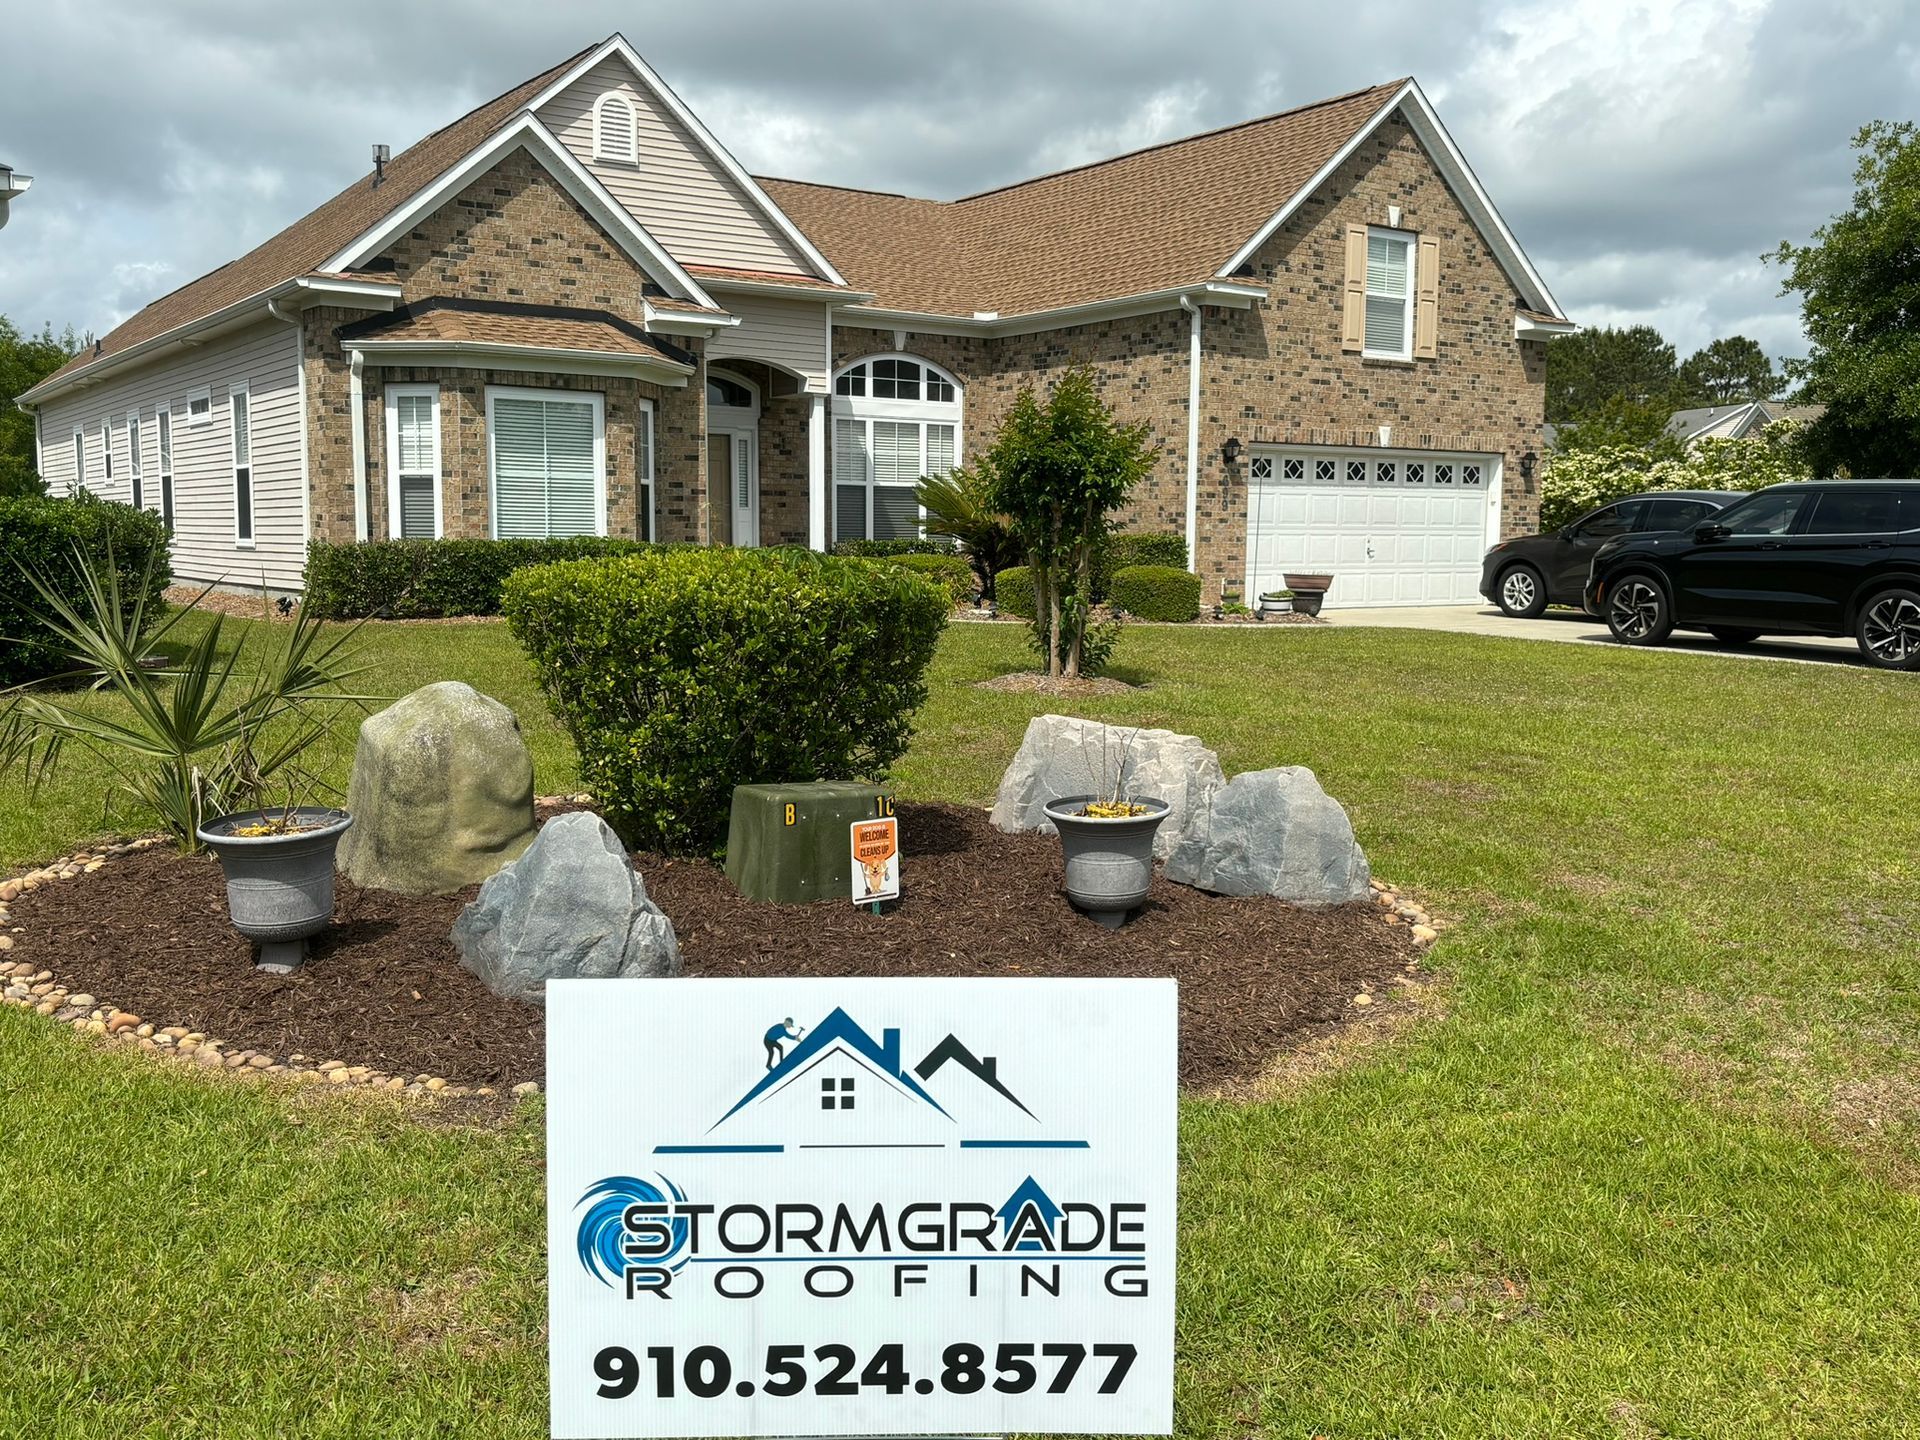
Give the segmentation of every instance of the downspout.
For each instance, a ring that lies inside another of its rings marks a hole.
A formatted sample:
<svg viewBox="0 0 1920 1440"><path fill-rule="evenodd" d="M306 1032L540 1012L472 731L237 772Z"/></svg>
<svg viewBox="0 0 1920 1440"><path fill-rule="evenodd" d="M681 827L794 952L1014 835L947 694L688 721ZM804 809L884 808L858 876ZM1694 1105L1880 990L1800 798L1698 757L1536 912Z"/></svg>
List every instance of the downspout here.
<svg viewBox="0 0 1920 1440"><path fill-rule="evenodd" d="M1197 534L1199 426L1202 329L1202 310L1184 293L1179 299L1180 307L1190 315L1188 403L1189 410L1187 431L1185 533L1190 572L1198 575Z"/></svg>
<svg viewBox="0 0 1920 1440"><path fill-rule="evenodd" d="M369 505L365 443L365 407L362 375L364 358L362 350L354 349L349 352L351 445L354 487L355 519L355 539L363 543L369 539Z"/></svg>

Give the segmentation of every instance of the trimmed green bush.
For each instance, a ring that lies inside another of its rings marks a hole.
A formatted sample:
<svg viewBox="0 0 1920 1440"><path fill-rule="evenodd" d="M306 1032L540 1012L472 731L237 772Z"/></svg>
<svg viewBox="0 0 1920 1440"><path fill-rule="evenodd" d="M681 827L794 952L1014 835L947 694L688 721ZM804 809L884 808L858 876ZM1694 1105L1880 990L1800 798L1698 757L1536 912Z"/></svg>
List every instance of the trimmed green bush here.
<svg viewBox="0 0 1920 1440"><path fill-rule="evenodd" d="M502 608L517 639L528 651L545 694L579 750L582 778L627 844L679 853L716 852L725 842L733 788L740 783L880 778L908 747L912 716L928 694L924 674L950 610L939 589L900 568L794 550L688 548L530 567L505 582Z"/></svg>
<svg viewBox="0 0 1920 1440"><path fill-rule="evenodd" d="M36 574L78 609L85 610L85 586L76 564L76 550L87 565L104 574L109 556L118 575L123 622L131 616L135 602L144 598L149 619L157 620L162 612L161 594L171 582L165 526L156 513L83 495L74 499L0 498L0 684L16 684L65 671L74 663L38 618L46 608L29 575Z"/></svg>
<svg viewBox="0 0 1920 1440"><path fill-rule="evenodd" d="M969 603L978 592L979 583L967 561L954 554L932 555L915 553L885 558L881 563L918 573L942 586L949 596L953 605Z"/></svg>
<svg viewBox="0 0 1920 1440"><path fill-rule="evenodd" d="M1199 616L1200 578L1182 568L1158 565L1133 565L1114 571L1108 598L1112 605L1140 619L1175 622L1193 621Z"/></svg>
<svg viewBox="0 0 1920 1440"><path fill-rule="evenodd" d="M325 619L414 618L500 614L501 586L508 575L526 566L578 559L639 553L658 547L633 539L588 536L553 539L459 539L346 542L311 541L307 555L305 607Z"/></svg>
<svg viewBox="0 0 1920 1440"><path fill-rule="evenodd" d="M1142 532L1111 534L1103 548L1095 552L1091 577L1092 596L1095 603L1108 599L1113 576L1121 569L1133 566L1162 566L1185 570L1188 563L1186 544L1183 535L1167 532Z"/></svg>
<svg viewBox="0 0 1920 1440"><path fill-rule="evenodd" d="M1006 613L1029 619L1035 618L1037 604L1033 573L1030 567L1022 565L1000 570L995 577L996 606Z"/></svg>
<svg viewBox="0 0 1920 1440"><path fill-rule="evenodd" d="M908 555L951 555L956 552L950 539L929 539L880 540L850 539L837 542L831 547L834 555L870 558L884 558Z"/></svg>

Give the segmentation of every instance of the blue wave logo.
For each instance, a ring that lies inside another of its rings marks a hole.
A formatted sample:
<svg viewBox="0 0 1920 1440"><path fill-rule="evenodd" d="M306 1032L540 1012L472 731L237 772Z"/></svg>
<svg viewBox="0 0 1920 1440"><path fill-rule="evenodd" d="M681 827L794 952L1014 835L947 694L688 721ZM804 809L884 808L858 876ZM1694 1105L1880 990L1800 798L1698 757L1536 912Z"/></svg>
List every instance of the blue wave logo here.
<svg viewBox="0 0 1920 1440"><path fill-rule="evenodd" d="M656 1176L658 1184L632 1176L611 1176L590 1186L575 1207L588 1206L580 1221L577 1236L577 1253L582 1266L609 1287L624 1281L626 1270L637 1261L622 1248L627 1234L623 1216L635 1204L657 1205L687 1200L686 1195L665 1176ZM672 1243L666 1254L647 1256L644 1263L664 1266L676 1272L687 1263L686 1256L673 1260L689 1243L690 1225L684 1216L667 1220Z"/></svg>

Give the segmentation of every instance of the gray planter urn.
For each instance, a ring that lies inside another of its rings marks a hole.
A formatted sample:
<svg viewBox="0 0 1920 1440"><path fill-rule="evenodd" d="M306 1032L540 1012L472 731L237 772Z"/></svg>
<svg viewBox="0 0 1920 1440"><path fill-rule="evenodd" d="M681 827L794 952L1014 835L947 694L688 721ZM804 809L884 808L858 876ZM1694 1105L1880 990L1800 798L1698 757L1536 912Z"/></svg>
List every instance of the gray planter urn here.
<svg viewBox="0 0 1920 1440"><path fill-rule="evenodd" d="M334 910L334 856L340 837L354 822L348 813L324 807L298 807L293 813L296 822L316 827L288 834L244 836L233 832L281 818L283 812L242 812L210 820L195 833L217 856L225 873L231 918L237 931L260 947L258 968L275 973L290 973L306 958L306 940L327 928Z"/></svg>
<svg viewBox="0 0 1920 1440"><path fill-rule="evenodd" d="M1121 818L1092 818L1076 813L1094 798L1084 795L1048 802L1043 810L1058 832L1063 846L1066 891L1071 902L1104 927L1118 929L1124 924L1130 912L1146 901L1151 881L1155 834L1170 810L1165 800L1135 798L1131 803L1147 807L1148 814Z"/></svg>

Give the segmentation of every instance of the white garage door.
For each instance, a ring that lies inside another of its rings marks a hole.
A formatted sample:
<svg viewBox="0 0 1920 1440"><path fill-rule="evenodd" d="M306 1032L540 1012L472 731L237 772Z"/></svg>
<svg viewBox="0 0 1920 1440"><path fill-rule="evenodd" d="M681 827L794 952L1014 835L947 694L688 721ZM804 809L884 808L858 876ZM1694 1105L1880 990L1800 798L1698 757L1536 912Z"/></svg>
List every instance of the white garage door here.
<svg viewBox="0 0 1920 1440"><path fill-rule="evenodd" d="M1326 599L1329 607L1475 603L1482 556L1497 533L1499 493L1497 456L1382 450L1287 449L1256 452L1249 462L1248 604L1264 592L1284 588L1284 572L1331 573L1336 579Z"/></svg>

